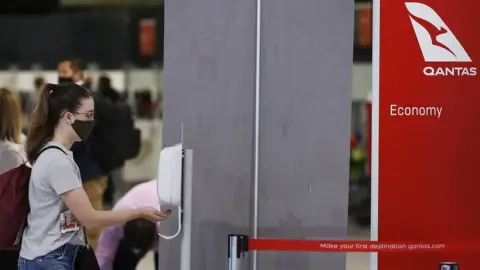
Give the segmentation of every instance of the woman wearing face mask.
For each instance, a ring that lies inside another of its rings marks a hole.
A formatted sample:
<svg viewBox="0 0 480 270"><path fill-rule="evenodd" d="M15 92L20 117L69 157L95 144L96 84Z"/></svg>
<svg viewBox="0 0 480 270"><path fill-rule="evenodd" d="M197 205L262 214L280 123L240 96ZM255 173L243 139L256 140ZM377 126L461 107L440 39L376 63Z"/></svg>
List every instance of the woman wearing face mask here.
<svg viewBox="0 0 480 270"><path fill-rule="evenodd" d="M34 110L26 145L27 158L33 166L29 186L29 192L30 212L27 219L28 226L24 230L19 260L19 270L53 269L62 270L73 269L75 256L79 246L85 244L85 237L83 227L90 228L99 228L115 225L139 218L143 218L153 222L158 222L164 219L169 215L152 208L145 208L121 211L100 211L94 210L82 186L79 170L73 159L72 153L69 149L75 141L86 140L94 125L94 101L89 91L75 84L68 83L60 85L48 84L41 90L37 104Z"/></svg>

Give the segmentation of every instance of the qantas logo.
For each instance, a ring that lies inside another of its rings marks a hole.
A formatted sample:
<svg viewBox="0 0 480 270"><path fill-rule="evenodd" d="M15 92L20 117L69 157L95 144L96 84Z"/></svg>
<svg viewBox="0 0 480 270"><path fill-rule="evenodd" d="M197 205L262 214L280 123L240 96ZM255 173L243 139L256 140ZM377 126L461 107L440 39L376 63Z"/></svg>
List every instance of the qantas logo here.
<svg viewBox="0 0 480 270"><path fill-rule="evenodd" d="M409 13L411 22L417 38L425 61L428 62L472 62L469 56L452 32L435 11L427 5L420 3L414 3L410 2L405 4Z"/></svg>
<svg viewBox="0 0 480 270"><path fill-rule="evenodd" d="M405 3L409 17L425 62L430 63L434 62L441 63L471 63L472 61L470 57L453 33L439 15L430 7L422 3L412 2ZM428 76L475 76L477 72L475 67L459 66L430 67L428 66L424 68L424 74Z"/></svg>

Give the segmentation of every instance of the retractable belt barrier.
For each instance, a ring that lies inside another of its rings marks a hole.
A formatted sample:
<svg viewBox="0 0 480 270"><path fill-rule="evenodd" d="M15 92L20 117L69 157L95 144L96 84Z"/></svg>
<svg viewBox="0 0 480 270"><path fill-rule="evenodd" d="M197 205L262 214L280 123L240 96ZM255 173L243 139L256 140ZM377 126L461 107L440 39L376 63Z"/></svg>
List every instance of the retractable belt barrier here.
<svg viewBox="0 0 480 270"><path fill-rule="evenodd" d="M246 263L246 256L249 251L287 251L310 252L359 252L363 253L368 252L443 252L447 251L458 252L472 252L476 253L480 252L480 243L476 242L457 242L453 243L425 242L421 243L417 242L385 241L376 241L324 240L300 240L278 239L251 239L246 235L238 235L232 234L228 236L228 258L229 270L242 270L242 265Z"/></svg>

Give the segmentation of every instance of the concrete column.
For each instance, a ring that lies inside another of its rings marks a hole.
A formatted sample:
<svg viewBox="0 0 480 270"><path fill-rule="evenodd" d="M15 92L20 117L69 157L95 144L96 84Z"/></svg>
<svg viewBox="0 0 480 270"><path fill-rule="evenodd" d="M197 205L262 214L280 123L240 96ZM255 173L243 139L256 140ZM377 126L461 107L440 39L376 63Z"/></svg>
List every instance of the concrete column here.
<svg viewBox="0 0 480 270"><path fill-rule="evenodd" d="M263 0L261 76L260 179L259 237L280 238L344 239L346 235L348 208L349 150L352 74L354 1L346 0ZM313 253L259 252L258 270L312 270L321 269L336 270L345 269L345 253Z"/></svg>
<svg viewBox="0 0 480 270"><path fill-rule="evenodd" d="M194 149L193 174L192 270L222 270L227 268L227 237L229 233L249 233L251 207L250 202L252 178L253 137L255 66L255 0L166 0L165 16L164 108L163 145L171 145L180 141L180 123L184 122L184 141L187 148ZM172 242L164 240L160 245L161 250L160 269L179 270L179 239ZM164 223L162 227L170 233L176 229L176 219L172 217L171 221Z"/></svg>
<svg viewBox="0 0 480 270"><path fill-rule="evenodd" d="M262 0L262 21L260 123L260 176L259 237L343 239L346 235L347 215L351 80L353 37L353 1L341 0ZM227 268L226 253L226 238L229 233L251 233L254 154L255 56L255 30L256 0L166 0L165 20L164 113L163 141L166 146L180 141L180 123L184 123L184 140L187 148L194 148L192 251L192 270L219 270ZM331 270L345 270L345 258L344 254L259 253L258 270L312 270L320 267ZM179 269L179 239L160 243L160 268L173 270ZM176 230L175 217L161 226L166 233Z"/></svg>

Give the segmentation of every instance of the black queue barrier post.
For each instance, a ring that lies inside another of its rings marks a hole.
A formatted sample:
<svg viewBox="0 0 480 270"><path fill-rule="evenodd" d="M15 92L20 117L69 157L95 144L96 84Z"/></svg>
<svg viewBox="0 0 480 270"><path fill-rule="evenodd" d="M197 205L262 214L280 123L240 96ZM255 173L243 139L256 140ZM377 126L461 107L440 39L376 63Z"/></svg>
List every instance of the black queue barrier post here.
<svg viewBox="0 0 480 270"><path fill-rule="evenodd" d="M246 264L246 255L248 252L248 243L249 239L247 235L238 235L232 234L228 236L228 260L229 270L242 270L242 266Z"/></svg>

